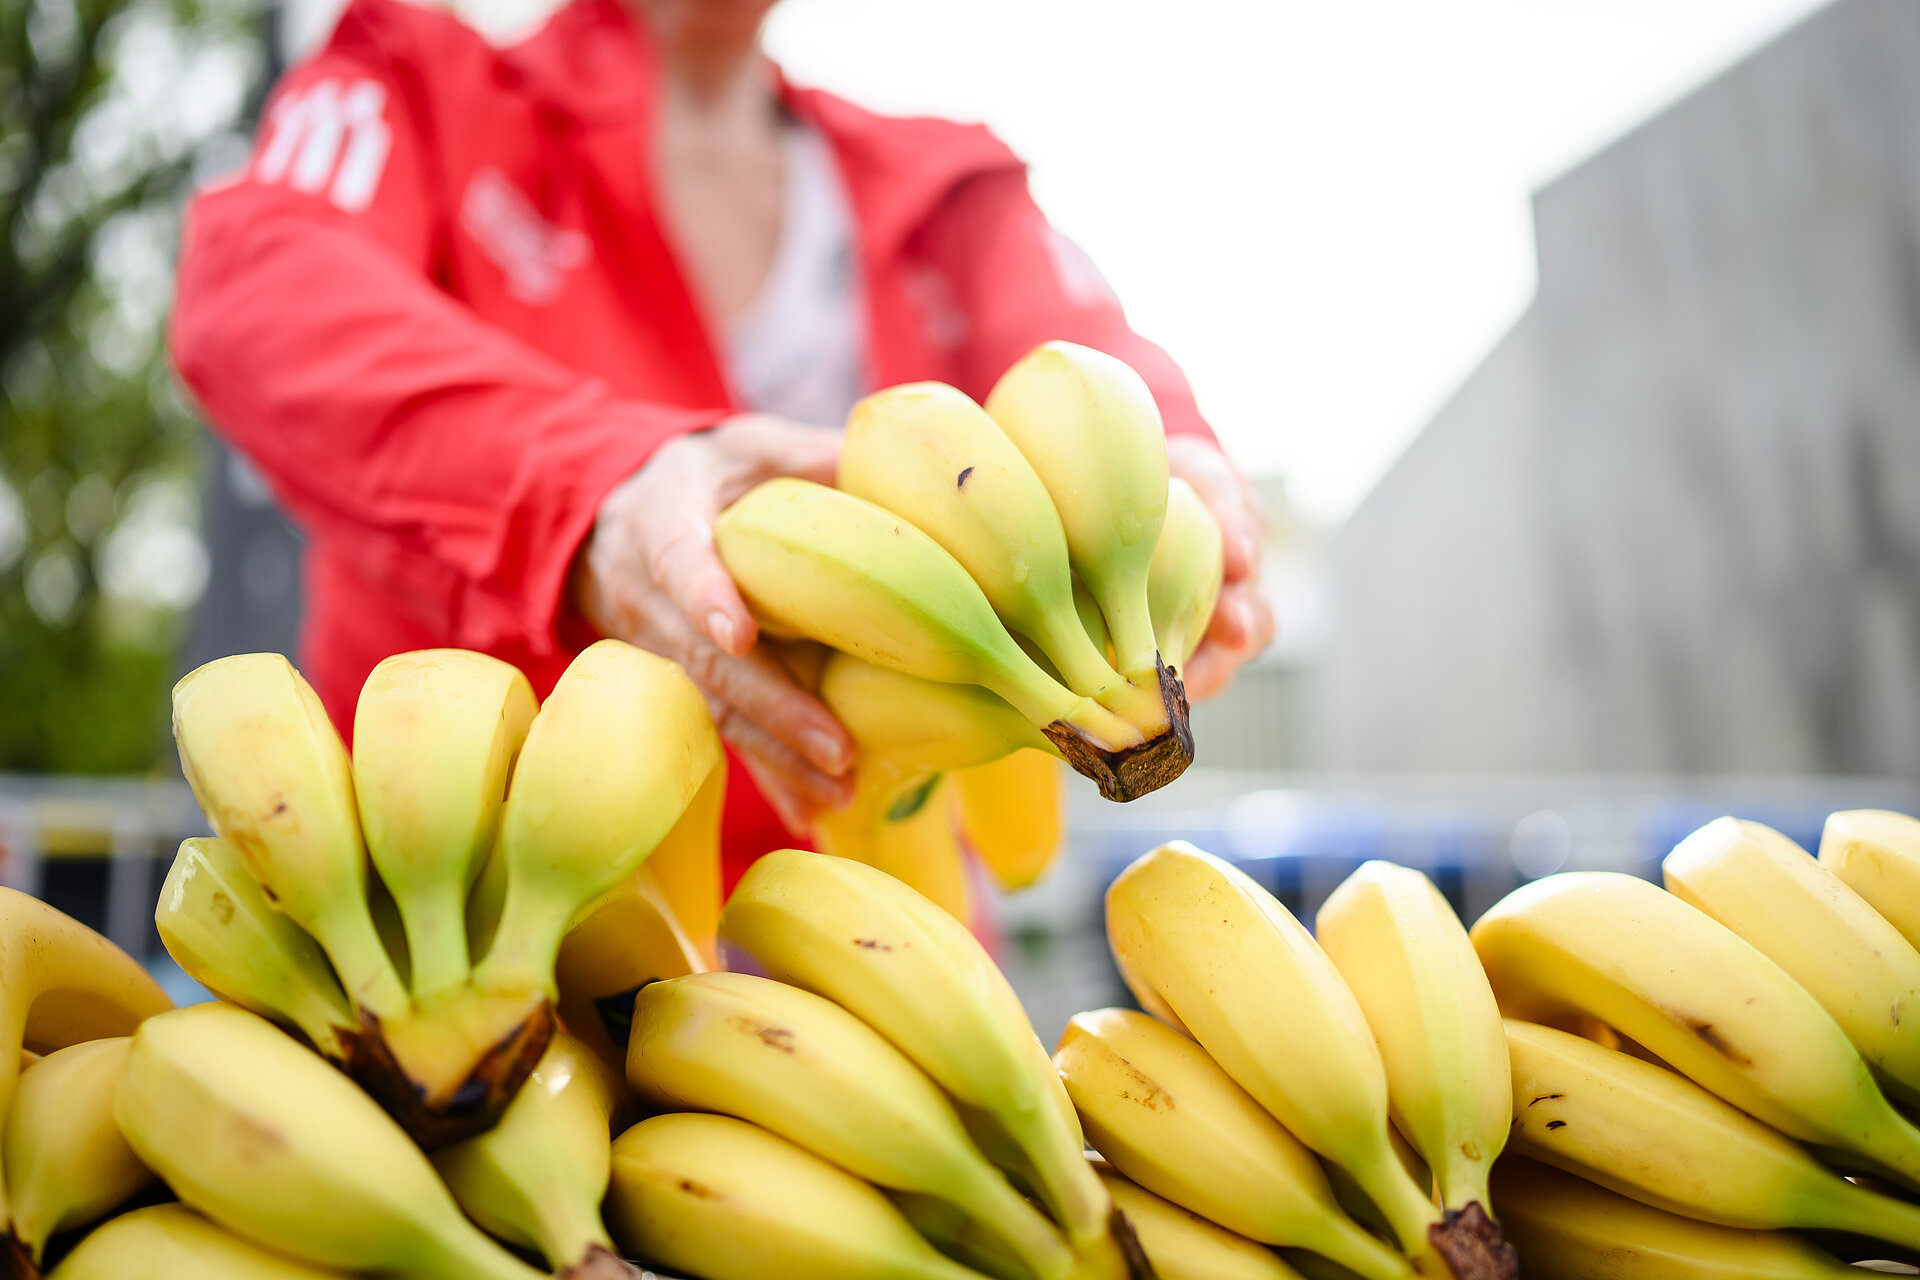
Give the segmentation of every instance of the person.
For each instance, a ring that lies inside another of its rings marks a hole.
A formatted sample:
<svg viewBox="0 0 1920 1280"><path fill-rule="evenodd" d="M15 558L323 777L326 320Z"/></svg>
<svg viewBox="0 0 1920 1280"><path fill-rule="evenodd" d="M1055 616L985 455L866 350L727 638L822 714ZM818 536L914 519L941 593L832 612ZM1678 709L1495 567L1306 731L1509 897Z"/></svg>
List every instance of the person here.
<svg viewBox="0 0 1920 1280"><path fill-rule="evenodd" d="M445 12L391 0L352 0L327 44L277 85L245 172L193 200L186 223L170 342L177 369L218 430L258 465L309 539L301 666L345 734L363 678L384 655L438 645L484 650L522 667L544 694L573 653L600 635L618 636L680 662L706 694L735 764L724 821L728 882L758 853L803 839L813 816L850 798L853 743L836 719L771 656L711 544L716 514L757 482L785 474L832 483L841 421L860 393L905 381L943 380L982 400L998 375L1042 340L1071 339L1121 358L1144 375L1165 420L1171 471L1191 481L1224 529L1226 580L1209 634L1183 673L1196 700L1215 691L1272 636L1274 619L1258 583L1258 501L1218 447L1175 363L1132 330L1095 269L1036 209L1018 159L984 127L873 115L833 95L791 85L759 48L769 0L572 0L524 43L496 49Z"/></svg>

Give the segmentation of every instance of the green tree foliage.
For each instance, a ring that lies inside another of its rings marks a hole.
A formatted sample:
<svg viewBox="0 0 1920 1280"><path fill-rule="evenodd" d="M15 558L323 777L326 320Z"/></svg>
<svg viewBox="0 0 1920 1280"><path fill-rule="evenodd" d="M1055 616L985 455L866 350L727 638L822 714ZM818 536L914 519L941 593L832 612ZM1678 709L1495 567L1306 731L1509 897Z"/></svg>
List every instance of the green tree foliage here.
<svg viewBox="0 0 1920 1280"><path fill-rule="evenodd" d="M184 618L206 575L195 519L197 424L172 383L162 352L180 204L194 177L232 162L238 143L232 131L259 73L258 13L247 0L0 0L0 770L147 771L163 760L167 684Z"/></svg>

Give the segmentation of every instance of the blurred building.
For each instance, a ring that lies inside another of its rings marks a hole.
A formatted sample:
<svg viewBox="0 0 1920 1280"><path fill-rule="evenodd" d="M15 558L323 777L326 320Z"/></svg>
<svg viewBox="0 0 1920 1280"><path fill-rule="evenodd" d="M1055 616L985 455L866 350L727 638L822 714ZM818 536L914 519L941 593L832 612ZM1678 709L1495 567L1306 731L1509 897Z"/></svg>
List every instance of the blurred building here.
<svg viewBox="0 0 1920 1280"><path fill-rule="evenodd" d="M1530 310L1366 500L1332 545L1334 615L1322 707L1325 761L1339 768L1847 773L1920 777L1920 6L1901 0L1843 0L1812 18L1540 192L1535 201L1540 285Z"/></svg>

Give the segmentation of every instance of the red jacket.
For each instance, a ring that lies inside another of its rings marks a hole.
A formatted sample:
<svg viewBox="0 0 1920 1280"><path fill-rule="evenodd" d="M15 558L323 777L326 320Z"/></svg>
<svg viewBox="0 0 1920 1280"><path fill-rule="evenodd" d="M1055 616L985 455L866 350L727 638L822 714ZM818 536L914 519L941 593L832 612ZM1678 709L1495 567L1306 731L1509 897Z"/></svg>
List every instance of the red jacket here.
<svg viewBox="0 0 1920 1280"><path fill-rule="evenodd" d="M657 51L621 0L576 0L522 45L498 50L442 12L388 0L354 0L325 49L286 75L269 106L248 172L194 200L187 223L171 337L174 361L218 429L257 464L310 538L302 667L345 732L364 676L386 654L446 644L490 652L522 667L543 694L590 635L563 596L569 566L602 497L672 436L712 425L739 406L656 217L647 183ZM1163 351L1135 335L1090 264L1051 230L1029 196L1021 163L984 127L875 116L828 94L782 85L787 107L824 134L840 164L858 226L872 387L937 378L982 399L997 375L1039 341L1061 337L1106 350L1138 368L1153 389L1170 431L1206 432L1184 378ZM727 812L729 873L789 839L741 770L734 771Z"/></svg>

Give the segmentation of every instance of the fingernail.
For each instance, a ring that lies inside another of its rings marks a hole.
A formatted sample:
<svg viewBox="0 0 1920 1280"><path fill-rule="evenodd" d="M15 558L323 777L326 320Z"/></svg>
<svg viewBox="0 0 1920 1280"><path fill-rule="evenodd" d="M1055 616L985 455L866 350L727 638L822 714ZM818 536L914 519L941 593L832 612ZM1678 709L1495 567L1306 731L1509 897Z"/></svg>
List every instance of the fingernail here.
<svg viewBox="0 0 1920 1280"><path fill-rule="evenodd" d="M1257 542L1251 535L1243 533L1239 537L1240 553L1245 562L1250 566L1258 563L1259 553L1259 546Z"/></svg>
<svg viewBox="0 0 1920 1280"><path fill-rule="evenodd" d="M732 619L723 611L715 610L709 614L706 623L706 628L710 636L719 647L730 654L734 653L735 631Z"/></svg>
<svg viewBox="0 0 1920 1280"><path fill-rule="evenodd" d="M807 729L801 735L803 750L811 763L828 774L837 775L843 772L847 766L841 746L833 735L819 729Z"/></svg>

